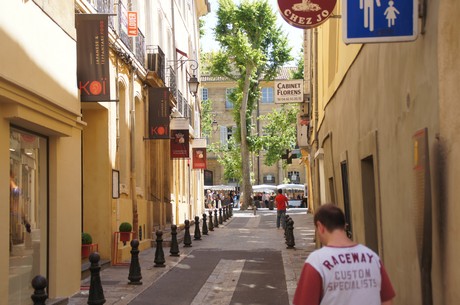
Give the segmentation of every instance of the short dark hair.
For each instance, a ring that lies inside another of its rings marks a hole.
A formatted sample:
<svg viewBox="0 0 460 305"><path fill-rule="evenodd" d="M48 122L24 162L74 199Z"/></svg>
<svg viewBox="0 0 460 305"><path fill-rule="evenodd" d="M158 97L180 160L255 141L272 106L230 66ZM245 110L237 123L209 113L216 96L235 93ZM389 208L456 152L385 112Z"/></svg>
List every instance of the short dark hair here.
<svg viewBox="0 0 460 305"><path fill-rule="evenodd" d="M339 207L332 203L328 203L321 205L314 215L314 220L315 226L318 221L330 232L336 229L345 229L346 224L345 217L344 213Z"/></svg>
<svg viewBox="0 0 460 305"><path fill-rule="evenodd" d="M282 194L282 189L278 189L278 193L281 194Z"/></svg>

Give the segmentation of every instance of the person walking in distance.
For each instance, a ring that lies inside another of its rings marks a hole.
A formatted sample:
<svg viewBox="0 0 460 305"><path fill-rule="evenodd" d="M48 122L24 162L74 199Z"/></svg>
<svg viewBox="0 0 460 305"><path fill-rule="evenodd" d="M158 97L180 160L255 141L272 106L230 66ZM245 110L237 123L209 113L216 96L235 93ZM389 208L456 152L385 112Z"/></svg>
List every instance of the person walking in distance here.
<svg viewBox="0 0 460 305"><path fill-rule="evenodd" d="M280 226L280 222L283 229L287 228L286 227L285 214L286 216L286 210L288 206L288 198L284 195L282 194L282 190L278 188L278 194L275 198L275 202L277 210L277 220L276 225L279 230Z"/></svg>
<svg viewBox="0 0 460 305"><path fill-rule="evenodd" d="M303 267L293 300L293 305L342 305L346 304L361 305L392 305L395 296L395 292L385 269L377 254L365 246L354 242L348 238L345 229L346 224L343 211L331 202L321 206L315 213L314 220L318 237L324 246L309 255Z"/></svg>

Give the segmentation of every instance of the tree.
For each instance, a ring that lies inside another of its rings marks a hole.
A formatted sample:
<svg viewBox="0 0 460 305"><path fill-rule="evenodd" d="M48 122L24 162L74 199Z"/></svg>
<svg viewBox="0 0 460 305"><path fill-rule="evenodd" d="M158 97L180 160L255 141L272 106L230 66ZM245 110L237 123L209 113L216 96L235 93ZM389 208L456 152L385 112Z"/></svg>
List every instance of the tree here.
<svg viewBox="0 0 460 305"><path fill-rule="evenodd" d="M294 149L296 142L296 124L297 114L299 111L298 107L292 105L288 106L286 105L279 110L275 110L267 115L261 116L257 119L268 123L264 126L264 135L260 137L260 145L266 152L264 164L271 166L280 160L282 155L286 152L287 149Z"/></svg>
<svg viewBox="0 0 460 305"><path fill-rule="evenodd" d="M211 69L212 74L227 77L236 81L238 86L230 97L234 105L234 116L237 126L236 139L239 145L242 160L249 160L251 137L250 131L251 121L251 115L259 96L259 80L273 80L279 68L291 60L290 53L286 35L282 32L281 28L276 26L276 16L266 0L242 0L238 6L231 0L219 0L219 7L217 11L217 24L215 30L215 36L221 48L214 56ZM243 195L242 199L245 205L250 203L252 191L250 180L250 162L241 162L242 179L241 184Z"/></svg>

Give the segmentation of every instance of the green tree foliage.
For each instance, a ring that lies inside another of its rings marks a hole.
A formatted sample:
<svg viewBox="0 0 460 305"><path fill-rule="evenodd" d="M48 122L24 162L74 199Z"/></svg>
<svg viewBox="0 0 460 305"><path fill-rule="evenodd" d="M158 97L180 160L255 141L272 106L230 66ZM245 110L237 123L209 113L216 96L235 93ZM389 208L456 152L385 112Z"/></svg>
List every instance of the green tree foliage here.
<svg viewBox="0 0 460 305"><path fill-rule="evenodd" d="M243 0L237 5L231 0L219 0L219 7L217 11L217 24L215 30L215 36L221 48L214 56L211 69L212 75L224 76L237 81L237 88L230 98L234 105L234 115L237 126L236 138L240 148L241 160L249 160L250 145L252 141L250 136L251 118L252 112L259 97L259 79L272 80L277 74L279 68L291 60L287 38L280 28L276 26L276 16L266 0ZM242 170L242 179L243 203L249 203L252 190L250 179L250 169L249 162L241 162Z"/></svg>
<svg viewBox="0 0 460 305"><path fill-rule="evenodd" d="M296 64L297 69L294 73L293 71L292 75L291 75L293 79L304 79L304 62L303 49L302 47L298 58Z"/></svg>
<svg viewBox="0 0 460 305"><path fill-rule="evenodd" d="M213 122L212 113L212 101L208 99L209 100L202 100L201 103L201 108L202 106L201 113L201 132L203 137L208 137L211 135L212 129L212 120Z"/></svg>
<svg viewBox="0 0 460 305"><path fill-rule="evenodd" d="M234 179L240 181L242 177L242 169L240 149L240 145L236 142L235 137L231 136L226 145L220 145L220 143L214 143L210 145L209 150L216 154L218 162L223 166L224 170L224 179L228 181Z"/></svg>
<svg viewBox="0 0 460 305"><path fill-rule="evenodd" d="M259 120L266 123L264 127L264 135L260 137L260 147L267 152L266 153L264 163L269 166L273 165L281 159L281 155L285 153L286 149L291 149L295 147L296 143L296 120L299 109L294 105L287 105L278 110L274 110L269 114L259 117Z"/></svg>

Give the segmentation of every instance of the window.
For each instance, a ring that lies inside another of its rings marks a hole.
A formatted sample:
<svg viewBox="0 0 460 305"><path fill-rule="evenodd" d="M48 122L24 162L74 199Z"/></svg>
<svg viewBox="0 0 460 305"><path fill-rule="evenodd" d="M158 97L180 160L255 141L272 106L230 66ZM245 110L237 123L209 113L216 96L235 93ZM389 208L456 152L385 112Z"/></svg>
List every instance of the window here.
<svg viewBox="0 0 460 305"><path fill-rule="evenodd" d="M290 183L294 183L299 184L300 182L300 173L297 171L289 171L288 174L288 179L292 182Z"/></svg>
<svg viewBox="0 0 460 305"><path fill-rule="evenodd" d="M352 239L352 228L353 230L351 219L352 221L351 214L351 208L349 190L348 170L348 166L347 161L343 161L341 164L342 187L343 191L344 207L344 212L346 221L348 225L347 229L347 233L350 239L351 237Z"/></svg>
<svg viewBox="0 0 460 305"><path fill-rule="evenodd" d="M220 126L220 142L222 147L225 147L227 144L228 146L228 141L233 135L236 129L236 126Z"/></svg>
<svg viewBox="0 0 460 305"><path fill-rule="evenodd" d="M270 183L274 184L275 182L275 175L271 174L268 174L264 176L263 179L263 183Z"/></svg>
<svg viewBox="0 0 460 305"><path fill-rule="evenodd" d="M202 88L201 91L201 100L208 100L208 89L206 88Z"/></svg>
<svg viewBox="0 0 460 305"><path fill-rule="evenodd" d="M271 87L263 87L261 91L261 102L265 104L269 104L274 102L274 97L273 88Z"/></svg>
<svg viewBox="0 0 460 305"><path fill-rule="evenodd" d="M230 95L232 94L235 89L233 88L228 88L226 89L226 93L225 108L228 109L232 109L233 107L233 103L230 99Z"/></svg>
<svg viewBox="0 0 460 305"><path fill-rule="evenodd" d="M10 185L9 208L10 219L9 226L9 287L10 291L8 304L29 304L33 290L30 284L30 279L39 274L47 275L47 244L48 213L47 182L47 160L48 156L47 147L47 139L24 131L12 128L10 132Z"/></svg>

